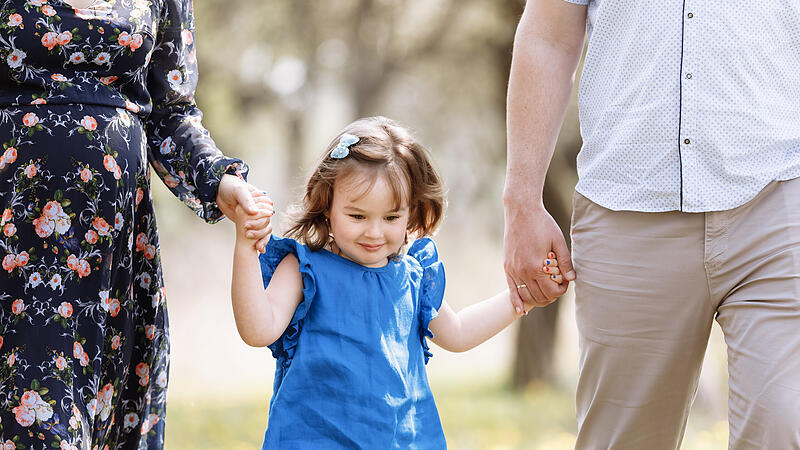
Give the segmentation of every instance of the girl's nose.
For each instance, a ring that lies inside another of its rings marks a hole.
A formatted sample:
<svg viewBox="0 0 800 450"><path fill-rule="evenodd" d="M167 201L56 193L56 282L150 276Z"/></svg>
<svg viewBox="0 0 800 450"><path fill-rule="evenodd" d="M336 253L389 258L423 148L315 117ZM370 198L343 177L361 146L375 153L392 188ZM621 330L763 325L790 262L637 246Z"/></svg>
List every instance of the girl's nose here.
<svg viewBox="0 0 800 450"><path fill-rule="evenodd" d="M380 224L377 222L371 222L365 232L365 236L371 238L377 238L381 236Z"/></svg>

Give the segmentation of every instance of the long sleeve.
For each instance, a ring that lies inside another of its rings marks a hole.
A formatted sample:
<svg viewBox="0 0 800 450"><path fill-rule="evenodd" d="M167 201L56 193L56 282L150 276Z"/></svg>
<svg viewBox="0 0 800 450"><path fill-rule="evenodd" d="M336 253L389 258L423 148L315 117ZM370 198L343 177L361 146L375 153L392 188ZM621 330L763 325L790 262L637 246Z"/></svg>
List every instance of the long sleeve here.
<svg viewBox="0 0 800 450"><path fill-rule="evenodd" d="M198 78L194 39L194 26L192 0L164 0L157 32L156 45L152 54L146 85L152 99L152 111L147 120L148 157L157 174L174 194L206 221L212 223L218 221L222 215L215 202L219 182L223 174L232 167L245 176L249 168L240 160L227 157L221 153L205 128L201 124L202 113L194 103L194 94Z"/></svg>

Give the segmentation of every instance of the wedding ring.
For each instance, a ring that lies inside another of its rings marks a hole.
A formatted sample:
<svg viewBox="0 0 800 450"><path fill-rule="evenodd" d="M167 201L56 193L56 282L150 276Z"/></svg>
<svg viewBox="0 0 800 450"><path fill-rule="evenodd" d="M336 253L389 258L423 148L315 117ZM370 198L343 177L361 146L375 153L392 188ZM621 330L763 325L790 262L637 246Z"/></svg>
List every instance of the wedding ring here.
<svg viewBox="0 0 800 450"><path fill-rule="evenodd" d="M518 290L519 289L526 288L527 286L527 285L523 283L521 284L520 284L516 286Z"/></svg>

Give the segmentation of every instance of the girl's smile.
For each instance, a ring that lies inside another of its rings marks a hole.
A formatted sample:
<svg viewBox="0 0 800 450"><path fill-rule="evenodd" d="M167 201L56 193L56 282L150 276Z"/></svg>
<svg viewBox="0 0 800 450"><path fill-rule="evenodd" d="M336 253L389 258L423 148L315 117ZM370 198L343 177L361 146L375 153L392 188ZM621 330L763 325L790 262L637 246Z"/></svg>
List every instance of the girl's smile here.
<svg viewBox="0 0 800 450"><path fill-rule="evenodd" d="M367 267L382 267L388 263L388 259L397 253L405 242L410 209L405 203L396 209L394 192L383 176L378 175L373 184L367 191L362 190L365 182L362 177L351 177L335 184L333 200L329 217L331 233L334 237L334 242L342 256Z"/></svg>

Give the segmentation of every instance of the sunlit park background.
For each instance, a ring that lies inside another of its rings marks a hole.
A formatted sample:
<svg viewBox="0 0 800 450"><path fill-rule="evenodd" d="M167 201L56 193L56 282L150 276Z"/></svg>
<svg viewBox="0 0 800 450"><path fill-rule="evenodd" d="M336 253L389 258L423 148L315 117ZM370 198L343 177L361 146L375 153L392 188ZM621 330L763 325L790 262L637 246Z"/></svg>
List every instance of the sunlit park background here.
<svg viewBox="0 0 800 450"><path fill-rule="evenodd" d="M245 159L253 167L249 180L272 195L279 213L274 225L278 233L286 225L283 213L298 197L306 173L337 130L358 117L383 114L410 126L434 156L450 190L447 217L436 239L448 272L446 299L456 310L505 288L502 266L503 213L501 199L505 165L505 95L515 27L524 5L524 0L264 0L196 0L195 5L200 73L197 101L205 113L205 124L225 153ZM274 363L268 350L251 348L238 339L230 306L229 287L234 227L227 221L210 227L191 214L153 178L171 322L172 354L166 449L250 449L260 447L266 423ZM574 395L577 367L577 343L571 292L554 305L534 313L480 347L464 354L451 354L436 348L428 371L451 449L569 449L575 442ZM727 445L725 353L723 341L715 328L683 449L720 449ZM574 161L580 142L574 98L550 170L545 192L547 206L568 233L572 189L576 180Z"/></svg>

